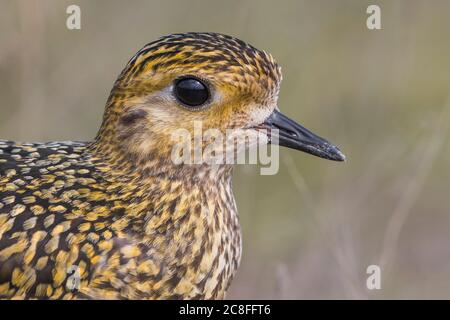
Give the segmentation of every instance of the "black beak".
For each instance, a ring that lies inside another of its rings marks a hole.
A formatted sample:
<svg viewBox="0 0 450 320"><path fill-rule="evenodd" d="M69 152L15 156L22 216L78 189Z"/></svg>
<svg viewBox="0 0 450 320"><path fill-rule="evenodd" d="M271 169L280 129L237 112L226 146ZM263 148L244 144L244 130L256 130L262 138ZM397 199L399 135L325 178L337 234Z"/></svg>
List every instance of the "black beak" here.
<svg viewBox="0 0 450 320"><path fill-rule="evenodd" d="M290 148L303 151L322 158L337 161L345 161L346 157L338 148L322 138L316 135L291 119L287 117L277 110L275 110L265 121L261 127L268 130L270 142L276 144Z"/></svg>

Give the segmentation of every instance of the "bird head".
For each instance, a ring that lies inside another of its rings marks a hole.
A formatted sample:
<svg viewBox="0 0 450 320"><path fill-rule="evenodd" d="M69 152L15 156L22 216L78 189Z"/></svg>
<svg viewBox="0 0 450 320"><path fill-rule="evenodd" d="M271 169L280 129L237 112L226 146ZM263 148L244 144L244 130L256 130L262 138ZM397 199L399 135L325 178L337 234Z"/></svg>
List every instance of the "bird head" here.
<svg viewBox="0 0 450 320"><path fill-rule="evenodd" d="M191 134L195 140L195 124L201 124L202 131L213 130L226 135L227 130L235 130L249 137L257 137L260 143L275 143L303 151L324 158L340 161L344 160L343 154L334 146L280 113L277 102L281 79L281 69L271 55L233 37L214 33L185 33L166 36L146 45L133 56L118 78L111 92L107 105L102 126L97 137L97 145L105 147L107 152L112 152L115 147L124 153L143 162L149 158L169 159L177 142L173 140L173 134L181 129Z"/></svg>

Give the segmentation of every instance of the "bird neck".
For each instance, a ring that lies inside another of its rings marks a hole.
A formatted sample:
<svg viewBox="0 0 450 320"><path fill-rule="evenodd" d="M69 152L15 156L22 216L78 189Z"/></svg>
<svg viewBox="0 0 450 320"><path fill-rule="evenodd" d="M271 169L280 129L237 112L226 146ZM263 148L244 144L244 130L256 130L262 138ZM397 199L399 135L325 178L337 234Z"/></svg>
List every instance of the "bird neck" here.
<svg viewBox="0 0 450 320"><path fill-rule="evenodd" d="M235 212L234 198L232 194L232 165L226 165L215 167L206 164L198 165L176 165L164 159L154 158L143 161L118 152L105 153L102 148L96 149L95 142L86 149L85 157L87 161L95 167L107 191L116 203L132 203L132 205L123 205L124 211L119 211L117 218L129 221L133 220L129 224L136 233L144 235L153 232L147 218L149 212L157 212L164 211L170 215L182 212L188 216L192 210L182 209L181 201L193 207L209 208L217 206L222 208L225 215L231 214ZM205 216L209 213L202 210L201 214ZM158 220L162 217L157 215L153 218Z"/></svg>
<svg viewBox="0 0 450 320"><path fill-rule="evenodd" d="M219 167L214 167L206 164L198 165L176 165L164 159L155 158L144 161L117 152L103 153L101 148L95 150L95 143L87 148L86 153L89 163L93 164L101 177L108 192L118 206L124 208L116 217L120 221L128 221L126 231L131 231L144 239L154 236L155 224L159 225L165 221L169 221L165 227L170 228L172 216L189 220L191 216L195 216L199 223L203 221L202 227L206 230L214 229L218 232L234 232L238 227L237 214L232 189L232 165L223 165Z"/></svg>
<svg viewBox="0 0 450 320"><path fill-rule="evenodd" d="M206 182L219 183L231 179L233 169L233 165L228 164L212 165L206 163L198 164L176 164L171 160L170 156L162 156L157 153L150 153L145 156L137 155L115 147L111 145L106 145L99 143L102 141L95 141L88 146L87 151L91 161L108 177L113 180L126 181L133 181L140 184L155 178L162 178L169 179L173 181L180 181L193 184Z"/></svg>

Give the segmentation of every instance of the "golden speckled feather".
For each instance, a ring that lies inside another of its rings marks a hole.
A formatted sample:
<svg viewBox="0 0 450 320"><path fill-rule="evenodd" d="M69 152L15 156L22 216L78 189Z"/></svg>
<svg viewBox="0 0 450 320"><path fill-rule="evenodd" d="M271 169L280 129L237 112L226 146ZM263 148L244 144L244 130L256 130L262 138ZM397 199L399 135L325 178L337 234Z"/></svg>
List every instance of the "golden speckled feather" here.
<svg viewBox="0 0 450 320"><path fill-rule="evenodd" d="M222 296L239 262L240 250L239 227L228 174L222 174L221 181L198 184L195 178L178 180L168 172L142 179L139 175L121 174L92 156L83 143L68 142L40 144L19 144L1 141L0 146L1 170L0 191L0 293L2 297L69 298L210 298ZM78 266L81 279L78 290L69 290L66 283L70 266Z"/></svg>

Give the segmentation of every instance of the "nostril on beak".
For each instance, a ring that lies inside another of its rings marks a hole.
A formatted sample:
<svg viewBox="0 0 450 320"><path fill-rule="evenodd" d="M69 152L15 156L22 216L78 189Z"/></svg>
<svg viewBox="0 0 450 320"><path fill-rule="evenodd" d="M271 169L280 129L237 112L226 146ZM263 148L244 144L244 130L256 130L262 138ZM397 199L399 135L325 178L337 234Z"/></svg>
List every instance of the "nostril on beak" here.
<svg viewBox="0 0 450 320"><path fill-rule="evenodd" d="M272 128L270 129L276 129L283 133L295 138L299 136L298 135L295 131L291 130L288 128L283 127L278 125L279 124L272 123Z"/></svg>

